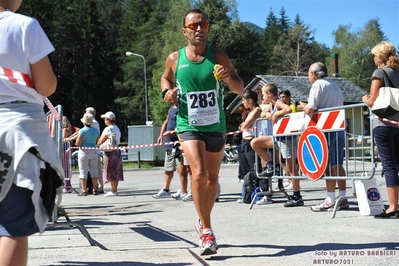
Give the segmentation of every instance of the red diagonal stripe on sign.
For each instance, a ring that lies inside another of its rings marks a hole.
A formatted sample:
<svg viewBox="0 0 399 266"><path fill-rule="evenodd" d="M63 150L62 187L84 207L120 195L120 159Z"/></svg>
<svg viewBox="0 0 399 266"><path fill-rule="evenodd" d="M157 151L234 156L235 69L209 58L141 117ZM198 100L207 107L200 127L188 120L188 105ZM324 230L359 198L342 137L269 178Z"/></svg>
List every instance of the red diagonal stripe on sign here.
<svg viewBox="0 0 399 266"><path fill-rule="evenodd" d="M308 127L311 126L316 126L318 121L320 118L321 117L321 113L316 113L318 114L313 114L310 121L309 122Z"/></svg>
<svg viewBox="0 0 399 266"><path fill-rule="evenodd" d="M342 121L342 125L341 123L340 128L345 128L345 121Z"/></svg>
<svg viewBox="0 0 399 266"><path fill-rule="evenodd" d="M330 112L329 112L328 116L323 126L322 125L322 129L330 129L332 128L335 121L339 114L339 111L332 111Z"/></svg>
<svg viewBox="0 0 399 266"><path fill-rule="evenodd" d="M280 125L276 133L279 134L281 134L285 132L285 128L286 129L289 122L290 118L286 117L284 119L283 117L280 123Z"/></svg>

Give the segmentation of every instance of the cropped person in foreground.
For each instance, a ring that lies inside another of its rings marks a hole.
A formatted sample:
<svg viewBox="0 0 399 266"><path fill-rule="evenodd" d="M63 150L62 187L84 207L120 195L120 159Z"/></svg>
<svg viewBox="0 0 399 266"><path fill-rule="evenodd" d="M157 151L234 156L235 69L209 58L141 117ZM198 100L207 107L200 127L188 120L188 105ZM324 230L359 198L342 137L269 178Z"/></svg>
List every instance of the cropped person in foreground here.
<svg viewBox="0 0 399 266"><path fill-rule="evenodd" d="M48 55L55 50L37 20L23 15L14 13L21 4L22 0L0 0L0 66L4 74L0 81L0 207L0 264L18 266L28 264L28 237L38 232L43 233L47 222L52 214L57 186L61 190L64 173L55 143L50 136L47 122L43 109L43 96L48 97L56 91L57 80L53 72ZM48 181L54 182L54 186L47 187ZM17 83L18 75L23 77Z"/></svg>

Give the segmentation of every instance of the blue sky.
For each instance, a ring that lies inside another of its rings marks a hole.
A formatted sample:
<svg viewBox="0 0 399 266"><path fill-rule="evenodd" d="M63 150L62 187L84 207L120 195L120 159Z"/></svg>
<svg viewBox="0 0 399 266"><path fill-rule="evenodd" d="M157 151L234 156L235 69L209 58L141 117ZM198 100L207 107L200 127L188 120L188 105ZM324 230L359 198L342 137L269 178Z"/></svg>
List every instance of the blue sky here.
<svg viewBox="0 0 399 266"><path fill-rule="evenodd" d="M351 33L363 28L367 21L371 19L379 19L380 26L385 35L385 37L397 47L399 46L399 0L236 0L239 18L243 22L250 22L264 28L266 24L266 20L271 8L276 16L279 17L279 12L283 6L287 17L292 21L298 13L305 25L309 25L311 29L315 31L314 37L317 42L326 44L330 49L334 43L334 39L332 32L338 29L339 25L351 25Z"/></svg>

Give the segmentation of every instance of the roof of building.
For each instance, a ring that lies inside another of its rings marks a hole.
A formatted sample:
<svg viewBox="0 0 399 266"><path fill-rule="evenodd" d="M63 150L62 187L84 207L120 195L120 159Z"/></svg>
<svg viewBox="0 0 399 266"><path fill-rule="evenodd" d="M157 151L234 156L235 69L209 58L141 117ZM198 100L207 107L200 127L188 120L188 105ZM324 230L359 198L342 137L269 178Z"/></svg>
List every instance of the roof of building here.
<svg viewBox="0 0 399 266"><path fill-rule="evenodd" d="M260 91L263 86L268 83L274 83L277 87L279 91L288 90L291 92L291 98L293 102L300 101L307 101L311 85L307 76L284 76L262 75L258 75L244 88L247 89L256 90ZM363 95L367 94L367 92L347 79L343 78L331 77L326 78L332 80L338 84L342 91L344 98L344 104L351 104L360 102ZM226 110L233 114L241 104L241 95L238 95L229 105Z"/></svg>

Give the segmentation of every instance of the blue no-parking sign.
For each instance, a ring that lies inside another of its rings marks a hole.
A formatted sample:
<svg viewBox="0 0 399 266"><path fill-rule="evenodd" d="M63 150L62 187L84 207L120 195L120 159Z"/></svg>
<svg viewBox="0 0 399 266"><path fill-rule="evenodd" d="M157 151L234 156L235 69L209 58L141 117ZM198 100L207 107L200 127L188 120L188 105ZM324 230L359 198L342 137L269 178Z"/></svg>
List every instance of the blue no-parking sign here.
<svg viewBox="0 0 399 266"><path fill-rule="evenodd" d="M318 127L312 126L304 130L299 140L298 145L298 163L303 174L314 180L318 180L322 177L326 169L328 161L328 148L326 139L324 134Z"/></svg>

